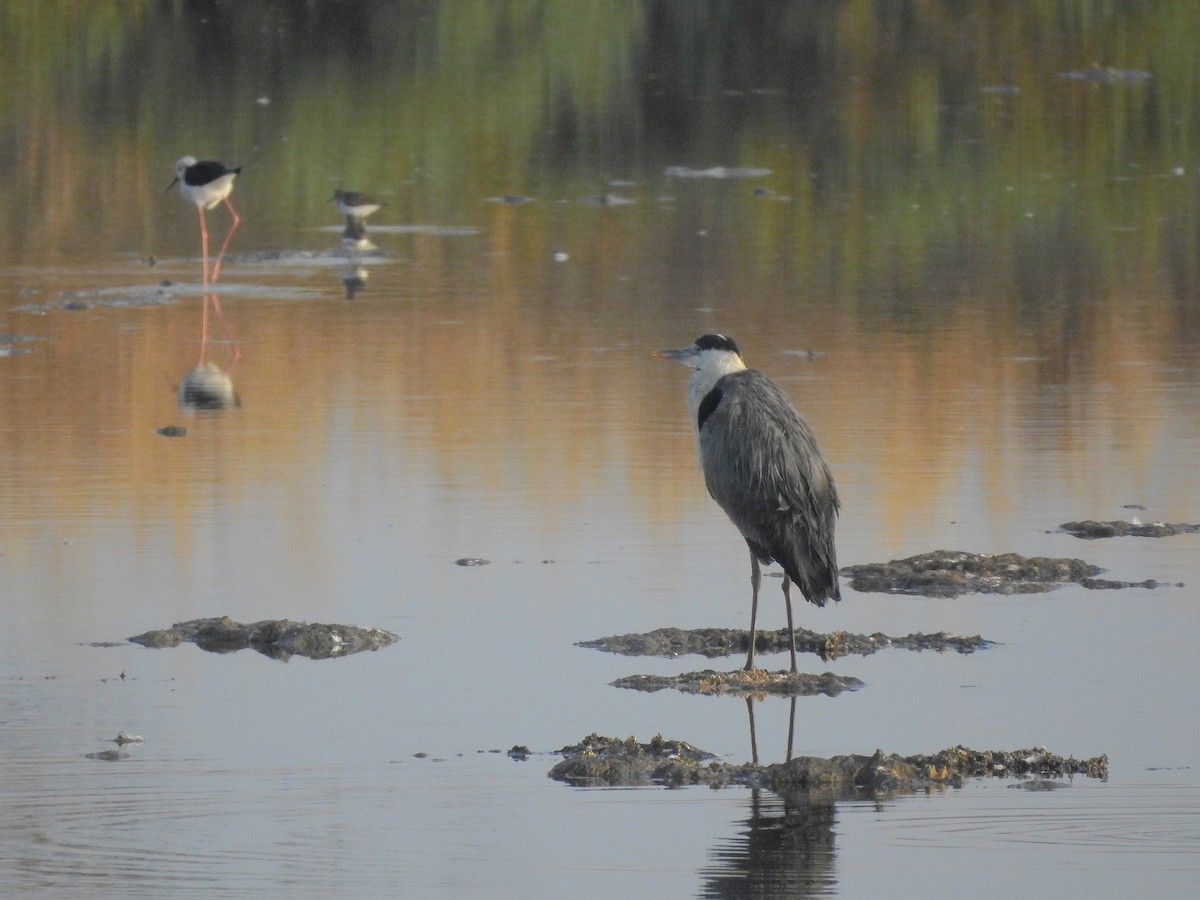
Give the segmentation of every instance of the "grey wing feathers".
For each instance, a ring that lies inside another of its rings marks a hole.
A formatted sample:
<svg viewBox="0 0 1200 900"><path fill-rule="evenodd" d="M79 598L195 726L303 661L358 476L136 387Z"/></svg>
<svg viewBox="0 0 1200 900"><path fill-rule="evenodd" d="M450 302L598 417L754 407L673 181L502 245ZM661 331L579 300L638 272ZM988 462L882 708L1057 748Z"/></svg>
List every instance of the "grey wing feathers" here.
<svg viewBox="0 0 1200 900"><path fill-rule="evenodd" d="M807 424L775 384L757 370L749 369L723 376L705 402L706 414L699 432L702 467L709 492L735 524L761 562L777 561L810 601L821 607L828 598L840 599L834 541L835 520L840 505L832 477Z"/></svg>

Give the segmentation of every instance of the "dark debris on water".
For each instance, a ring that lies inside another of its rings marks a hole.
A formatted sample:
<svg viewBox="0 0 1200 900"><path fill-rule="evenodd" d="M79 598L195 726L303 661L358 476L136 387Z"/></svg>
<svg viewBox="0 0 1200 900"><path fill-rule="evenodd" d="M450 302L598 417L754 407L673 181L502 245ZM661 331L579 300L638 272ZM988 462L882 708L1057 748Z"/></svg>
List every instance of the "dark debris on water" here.
<svg viewBox="0 0 1200 900"><path fill-rule="evenodd" d="M648 742L591 735L559 751L565 758L550 770L548 777L571 785L633 786L656 784L675 787L689 785L766 787L778 793L817 792L836 798L884 795L961 786L967 778L1014 777L1043 780L1054 777L1079 775L1107 780L1108 756L1081 759L1059 756L1041 748L1006 751L976 751L959 745L931 755L900 756L877 750L871 756L797 757L783 763L767 765L726 763L686 742L655 737Z"/></svg>

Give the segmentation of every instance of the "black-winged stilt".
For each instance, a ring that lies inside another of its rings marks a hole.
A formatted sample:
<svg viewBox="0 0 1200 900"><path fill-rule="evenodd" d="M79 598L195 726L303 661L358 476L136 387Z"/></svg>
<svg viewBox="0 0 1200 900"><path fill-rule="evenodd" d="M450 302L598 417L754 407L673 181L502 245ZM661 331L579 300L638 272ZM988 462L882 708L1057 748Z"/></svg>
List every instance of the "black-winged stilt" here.
<svg viewBox="0 0 1200 900"><path fill-rule="evenodd" d="M366 194L355 191L345 191L341 189L336 189L331 200L336 203L340 214L361 223L368 216L380 209L383 204Z"/></svg>
<svg viewBox="0 0 1200 900"><path fill-rule="evenodd" d="M199 213L203 260L202 266L204 287L218 279L222 257L241 220L228 198L233 186L233 181L240 171L240 167L230 169L220 162L207 160L197 161L193 156L184 156L175 164L176 177L167 187L168 192L178 181L181 195L186 199L196 204ZM232 218L232 224L218 253L210 279L208 271L208 238L204 211L212 208L223 201L229 210Z"/></svg>

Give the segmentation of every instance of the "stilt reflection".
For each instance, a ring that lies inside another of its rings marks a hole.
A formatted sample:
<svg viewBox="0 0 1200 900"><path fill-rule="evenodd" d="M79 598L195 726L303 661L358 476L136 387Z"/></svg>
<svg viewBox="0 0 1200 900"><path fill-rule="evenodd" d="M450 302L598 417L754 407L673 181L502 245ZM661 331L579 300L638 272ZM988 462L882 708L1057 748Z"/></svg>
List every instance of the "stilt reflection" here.
<svg viewBox="0 0 1200 900"><path fill-rule="evenodd" d="M240 406L240 399L234 389L233 374L241 354L240 346L225 319L218 295L205 293L203 299L202 323L199 356L196 366L184 373L178 388L178 405L184 411L219 410ZM208 357L210 344L209 335L210 307L222 334L222 344L228 349L228 358L224 368Z"/></svg>

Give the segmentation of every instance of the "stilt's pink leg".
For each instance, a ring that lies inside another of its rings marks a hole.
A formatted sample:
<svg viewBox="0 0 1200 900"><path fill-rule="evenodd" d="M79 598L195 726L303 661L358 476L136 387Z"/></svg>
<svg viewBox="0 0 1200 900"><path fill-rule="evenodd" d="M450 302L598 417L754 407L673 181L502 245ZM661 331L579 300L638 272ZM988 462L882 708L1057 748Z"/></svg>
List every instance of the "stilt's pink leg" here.
<svg viewBox="0 0 1200 900"><path fill-rule="evenodd" d="M233 370L240 357L240 345L228 324L224 318L218 294L212 292L210 296L223 337L230 347L230 364L225 373L232 375Z"/></svg>
<svg viewBox="0 0 1200 900"><path fill-rule="evenodd" d="M232 218L232 225L220 249L213 269L212 280L217 281L223 256L227 248L234 233L237 229L240 223L240 218L227 196L223 201L230 211Z"/></svg>
<svg viewBox="0 0 1200 900"><path fill-rule="evenodd" d="M200 346L200 355L197 365L203 366L206 358L209 329L209 308L211 304L224 340L230 347L230 362L225 373L231 375L240 357L240 345L228 325L224 317L218 294L206 292L203 296L202 319L202 328Z"/></svg>
<svg viewBox="0 0 1200 900"><path fill-rule="evenodd" d="M197 364L198 367L204 364L206 354L208 335L208 307L209 295L205 292L202 297L202 327L199 358Z"/></svg>
<svg viewBox="0 0 1200 900"><path fill-rule="evenodd" d="M202 243L202 285L206 289L209 283L208 270L208 239L204 211L203 207L198 206Z"/></svg>

